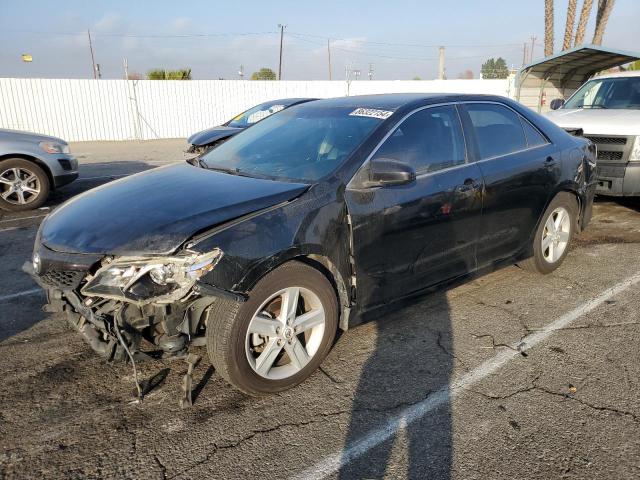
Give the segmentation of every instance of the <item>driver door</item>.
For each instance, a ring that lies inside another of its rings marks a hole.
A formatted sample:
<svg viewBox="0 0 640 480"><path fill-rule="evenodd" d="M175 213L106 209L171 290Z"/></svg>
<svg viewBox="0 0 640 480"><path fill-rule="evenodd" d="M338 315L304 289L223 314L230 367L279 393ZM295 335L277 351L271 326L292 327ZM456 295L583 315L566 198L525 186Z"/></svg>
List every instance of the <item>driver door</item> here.
<svg viewBox="0 0 640 480"><path fill-rule="evenodd" d="M415 180L404 184L366 187L357 180L372 166L371 160L352 181L346 191L346 200L352 223L358 304L364 309L380 305L464 274L476 268L476 249L482 206L482 177L477 164L467 162L466 147L460 119L455 105L428 107L414 113L401 122L373 154L372 159L387 159L406 164L416 172Z"/></svg>

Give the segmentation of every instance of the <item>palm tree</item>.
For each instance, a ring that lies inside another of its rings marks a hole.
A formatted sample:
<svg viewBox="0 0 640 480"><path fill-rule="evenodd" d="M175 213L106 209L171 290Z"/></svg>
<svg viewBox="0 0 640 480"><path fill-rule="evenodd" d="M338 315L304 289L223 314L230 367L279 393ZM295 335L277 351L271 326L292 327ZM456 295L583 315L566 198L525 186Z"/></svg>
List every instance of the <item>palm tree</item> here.
<svg viewBox="0 0 640 480"><path fill-rule="evenodd" d="M596 19L596 25L592 44L601 45L605 29L614 4L616 0L598 0L598 7Z"/></svg>
<svg viewBox="0 0 640 480"><path fill-rule="evenodd" d="M553 0L545 0L545 43L544 52L545 56L549 56L553 54L553 46L554 40L553 36L554 20L554 9Z"/></svg>
<svg viewBox="0 0 640 480"><path fill-rule="evenodd" d="M568 50L571 46L571 42L573 35L574 26L575 20L576 8L577 0L569 0L567 11L567 16L562 50Z"/></svg>
<svg viewBox="0 0 640 480"><path fill-rule="evenodd" d="M587 25L591 12L593 0L584 0L583 5L580 16L577 29L574 43L574 47L579 45L583 43Z"/></svg>

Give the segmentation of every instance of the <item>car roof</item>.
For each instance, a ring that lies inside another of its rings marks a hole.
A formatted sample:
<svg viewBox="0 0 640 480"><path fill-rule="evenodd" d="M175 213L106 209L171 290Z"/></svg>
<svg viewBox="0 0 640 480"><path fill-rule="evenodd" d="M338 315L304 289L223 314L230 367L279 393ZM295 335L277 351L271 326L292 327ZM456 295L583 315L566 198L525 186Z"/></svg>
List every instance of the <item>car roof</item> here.
<svg viewBox="0 0 640 480"><path fill-rule="evenodd" d="M451 93L393 93L391 94L381 94L341 97L317 100L313 102L313 106L322 107L357 107L377 109L382 109L395 111L404 107L412 107L434 103L473 100L498 101L504 102L507 98L494 95L467 94Z"/></svg>
<svg viewBox="0 0 640 480"><path fill-rule="evenodd" d="M640 70L638 71L630 71L616 72L608 73L600 75L596 75L593 79L615 78L626 77L636 77L640 76Z"/></svg>

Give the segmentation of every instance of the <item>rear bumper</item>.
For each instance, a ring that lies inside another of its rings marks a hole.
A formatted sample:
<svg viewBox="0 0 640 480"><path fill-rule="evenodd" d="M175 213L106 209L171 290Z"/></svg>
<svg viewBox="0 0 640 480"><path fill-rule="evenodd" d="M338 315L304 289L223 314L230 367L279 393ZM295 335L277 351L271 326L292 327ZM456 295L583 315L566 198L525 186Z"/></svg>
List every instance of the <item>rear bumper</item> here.
<svg viewBox="0 0 640 480"><path fill-rule="evenodd" d="M598 184L595 192L600 195L617 196L640 196L640 163L630 163L625 165L617 165L607 164L599 165Z"/></svg>

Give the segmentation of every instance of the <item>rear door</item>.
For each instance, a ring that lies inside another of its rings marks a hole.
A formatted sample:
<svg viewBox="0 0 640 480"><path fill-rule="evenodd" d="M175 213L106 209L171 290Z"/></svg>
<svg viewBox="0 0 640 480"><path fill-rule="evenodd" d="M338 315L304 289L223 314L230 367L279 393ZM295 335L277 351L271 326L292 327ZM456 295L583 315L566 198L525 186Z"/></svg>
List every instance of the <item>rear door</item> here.
<svg viewBox="0 0 640 480"><path fill-rule="evenodd" d="M485 182L482 224L478 241L477 260L480 268L516 255L529 245L530 239L560 177L561 171L561 158L547 138L520 114L503 104L490 102L469 102L464 104L463 117L467 134L475 143L476 157Z"/></svg>
<svg viewBox="0 0 640 480"><path fill-rule="evenodd" d="M358 303L364 308L387 302L473 270L476 265L475 250L482 205L482 178L477 164L467 162L466 145L456 105L430 107L417 111L404 120L373 154L371 158L387 158L409 164L416 171L417 177L411 184L369 188L359 188L351 184L345 195L352 223L358 298Z"/></svg>

